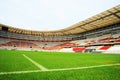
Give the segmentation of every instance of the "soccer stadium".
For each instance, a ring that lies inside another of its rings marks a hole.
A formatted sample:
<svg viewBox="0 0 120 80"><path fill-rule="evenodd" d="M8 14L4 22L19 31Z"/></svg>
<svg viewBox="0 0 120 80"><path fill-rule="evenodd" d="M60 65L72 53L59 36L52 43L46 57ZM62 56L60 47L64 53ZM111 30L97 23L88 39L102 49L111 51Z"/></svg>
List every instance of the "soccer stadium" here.
<svg viewBox="0 0 120 80"><path fill-rule="evenodd" d="M12 26L4 24L0 24L0 80L119 80L120 78L120 5L118 5L114 7L93 16L77 23L63 29L58 30L44 31L30 30L19 28Z"/></svg>

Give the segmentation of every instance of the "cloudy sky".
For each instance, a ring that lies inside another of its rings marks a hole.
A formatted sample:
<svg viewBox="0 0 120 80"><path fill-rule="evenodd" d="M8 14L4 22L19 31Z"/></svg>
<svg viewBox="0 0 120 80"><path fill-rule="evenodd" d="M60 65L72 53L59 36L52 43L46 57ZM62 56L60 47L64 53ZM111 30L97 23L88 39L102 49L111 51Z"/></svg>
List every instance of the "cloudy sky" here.
<svg viewBox="0 0 120 80"><path fill-rule="evenodd" d="M62 29L69 26L81 21L97 14L111 8L120 4L120 0L0 0L0 23L20 28L36 30L53 30Z"/></svg>

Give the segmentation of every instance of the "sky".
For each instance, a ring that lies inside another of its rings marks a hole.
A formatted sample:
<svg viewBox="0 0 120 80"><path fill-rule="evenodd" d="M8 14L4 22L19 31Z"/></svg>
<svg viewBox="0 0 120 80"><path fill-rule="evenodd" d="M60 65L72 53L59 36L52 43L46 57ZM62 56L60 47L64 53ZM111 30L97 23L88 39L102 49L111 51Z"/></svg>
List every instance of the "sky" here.
<svg viewBox="0 0 120 80"><path fill-rule="evenodd" d="M15 27L20 28L31 30L39 30L37 31L46 30L56 30L63 29L72 25L79 22L91 17L104 11L116 6L120 4L120 0L0 0L0 24L4 24L6 25Z"/></svg>

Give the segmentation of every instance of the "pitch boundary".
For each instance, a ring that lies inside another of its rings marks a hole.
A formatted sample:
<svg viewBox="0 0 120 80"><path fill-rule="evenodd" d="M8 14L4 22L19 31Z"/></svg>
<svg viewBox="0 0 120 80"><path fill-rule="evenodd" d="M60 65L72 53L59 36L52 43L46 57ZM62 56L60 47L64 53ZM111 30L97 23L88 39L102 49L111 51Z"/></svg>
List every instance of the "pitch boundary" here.
<svg viewBox="0 0 120 80"><path fill-rule="evenodd" d="M13 74L23 74L28 73L41 72L51 72L60 71L64 71L77 70L84 69L97 68L103 67L112 66L120 65L120 63L115 63L117 64L113 64L99 65L93 66L83 67L69 68L58 69L54 69L40 70L34 70L24 71L20 71L6 72L0 72L0 75L4 75Z"/></svg>

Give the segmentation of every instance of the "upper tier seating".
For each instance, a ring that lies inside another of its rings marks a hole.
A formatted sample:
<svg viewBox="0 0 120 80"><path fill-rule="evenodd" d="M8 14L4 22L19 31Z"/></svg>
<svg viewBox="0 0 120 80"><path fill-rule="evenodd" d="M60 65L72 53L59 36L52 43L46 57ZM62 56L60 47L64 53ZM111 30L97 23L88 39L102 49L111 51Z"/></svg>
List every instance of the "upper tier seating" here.
<svg viewBox="0 0 120 80"><path fill-rule="evenodd" d="M59 46L64 47L68 47L77 46L78 44L70 42L66 42L66 43L58 45Z"/></svg>
<svg viewBox="0 0 120 80"><path fill-rule="evenodd" d="M119 39L115 40L116 43L120 43L120 37Z"/></svg>

